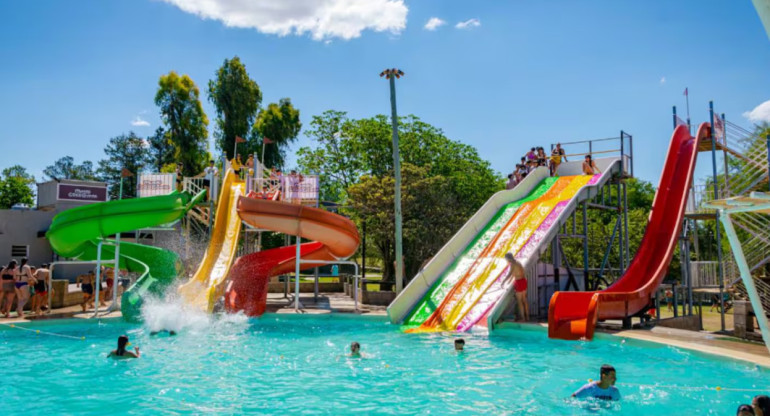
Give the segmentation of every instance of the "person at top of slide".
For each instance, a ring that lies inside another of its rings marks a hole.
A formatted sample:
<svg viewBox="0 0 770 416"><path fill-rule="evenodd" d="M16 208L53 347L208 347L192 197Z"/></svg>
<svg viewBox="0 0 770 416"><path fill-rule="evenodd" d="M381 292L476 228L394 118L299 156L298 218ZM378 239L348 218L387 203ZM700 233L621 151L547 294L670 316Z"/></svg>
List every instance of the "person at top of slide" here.
<svg viewBox="0 0 770 416"><path fill-rule="evenodd" d="M615 387L616 379L616 371L614 367L605 363L600 369L600 380L587 383L574 393L571 396L579 399L588 398L593 398L603 400L620 400L620 395L619 390Z"/></svg>
<svg viewBox="0 0 770 416"><path fill-rule="evenodd" d="M128 351L126 349L127 346L130 346L129 338L125 335L120 335L117 341L117 349L113 350L109 353L108 358L122 359L129 358L139 358L141 354L138 347L134 347L134 352Z"/></svg>
<svg viewBox="0 0 770 416"><path fill-rule="evenodd" d="M582 165L582 170L584 175L592 175L601 173L597 167L590 154L585 156L585 159Z"/></svg>

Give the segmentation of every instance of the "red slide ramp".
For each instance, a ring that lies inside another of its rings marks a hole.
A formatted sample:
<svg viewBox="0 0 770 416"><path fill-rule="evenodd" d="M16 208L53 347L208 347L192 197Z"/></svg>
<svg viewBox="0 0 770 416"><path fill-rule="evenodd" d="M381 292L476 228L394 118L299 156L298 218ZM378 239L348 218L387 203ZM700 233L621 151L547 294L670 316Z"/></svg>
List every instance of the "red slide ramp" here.
<svg viewBox="0 0 770 416"><path fill-rule="evenodd" d="M698 130L697 139L691 136L686 126L679 125L673 133L658 187L653 202L648 224L637 253L622 277L605 290L592 292L555 292L550 301L548 319L548 337L571 340L592 339L597 320L622 319L631 316L648 307L668 268L680 233L687 199L687 192L690 187L698 150L697 142L710 135L709 123L702 123Z"/></svg>
<svg viewBox="0 0 770 416"><path fill-rule="evenodd" d="M355 253L360 241L358 232L354 223L347 218L319 209L288 203L241 196L237 207L238 214L243 221L254 227L297 236L316 241L300 244L300 255L302 260L312 260L331 261L344 259ZM254 253L238 258L232 267L225 291L225 307L228 312L244 311L247 316L259 316L265 312L269 278L295 270L296 246L287 246ZM316 264L301 264L301 269L309 269L319 266Z"/></svg>

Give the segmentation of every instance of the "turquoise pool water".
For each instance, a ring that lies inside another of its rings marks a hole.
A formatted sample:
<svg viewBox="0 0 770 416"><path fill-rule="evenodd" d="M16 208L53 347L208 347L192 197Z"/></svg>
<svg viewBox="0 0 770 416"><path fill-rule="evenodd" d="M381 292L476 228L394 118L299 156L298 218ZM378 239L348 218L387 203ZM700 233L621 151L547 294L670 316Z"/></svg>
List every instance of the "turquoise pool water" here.
<svg viewBox="0 0 770 416"><path fill-rule="evenodd" d="M749 403L755 392L698 389L705 386L770 390L770 371L747 363L711 357L679 349L640 342L601 339L588 343L549 340L541 329L504 329L489 336L465 334L467 350L459 355L452 350L453 335L429 334L405 334L382 319L336 315L314 316L267 315L259 319L178 316L171 324L181 329L177 337L149 337L149 327L165 323L128 324L119 320L30 323L26 327L78 338L84 336L85 340L65 338L0 326L0 354L3 358L2 414L136 414L394 414L534 414L541 415L608 414L639 415L662 414L732 415L740 403ZM590 378L595 379L600 365L609 362L617 368L622 401L610 406L575 401L566 398ZM144 354L139 360L115 361L104 357L114 346L117 336L126 333ZM351 340L360 341L366 359L352 359L343 355Z"/></svg>

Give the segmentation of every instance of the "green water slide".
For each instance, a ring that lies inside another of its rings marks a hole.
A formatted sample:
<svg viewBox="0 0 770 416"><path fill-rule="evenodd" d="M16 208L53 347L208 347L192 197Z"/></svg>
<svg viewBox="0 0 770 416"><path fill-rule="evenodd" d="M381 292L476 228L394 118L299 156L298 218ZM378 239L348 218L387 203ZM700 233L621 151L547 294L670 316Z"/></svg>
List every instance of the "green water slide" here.
<svg viewBox="0 0 770 416"><path fill-rule="evenodd" d="M183 217L187 211L205 196L205 191L193 196L185 192L175 192L168 195L103 202L73 208L56 215L46 235L53 249L59 256L84 261L93 261L97 259L98 243L102 242L101 260L113 260L115 256L116 241L106 238L117 233L132 231L171 223ZM142 300L146 295L159 295L171 283L181 270L181 262L176 253L160 248L130 243L120 242L120 268L141 274L135 283L123 294L121 306L123 317L128 320L135 320L139 319Z"/></svg>
<svg viewBox="0 0 770 416"><path fill-rule="evenodd" d="M502 207L476 236L465 249L436 281L404 321L403 324L408 327L418 326L426 320L440 304L452 288L479 256L484 249L505 224L507 223L522 204L537 199L548 191L558 178L554 177L546 177L524 197L509 203Z"/></svg>

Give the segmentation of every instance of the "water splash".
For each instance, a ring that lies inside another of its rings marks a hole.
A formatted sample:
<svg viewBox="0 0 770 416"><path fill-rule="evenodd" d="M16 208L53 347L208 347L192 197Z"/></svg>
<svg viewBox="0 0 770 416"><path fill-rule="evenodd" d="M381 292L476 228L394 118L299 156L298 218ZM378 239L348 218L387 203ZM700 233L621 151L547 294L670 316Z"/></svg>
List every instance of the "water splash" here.
<svg viewBox="0 0 770 416"><path fill-rule="evenodd" d="M149 332L165 330L179 332L205 333L214 330L218 331L226 327L237 330L245 330L248 326L248 317L241 313L233 314L209 314L197 308L187 304L177 293L176 287L171 287L163 298L149 298L145 300L141 312L144 325Z"/></svg>

